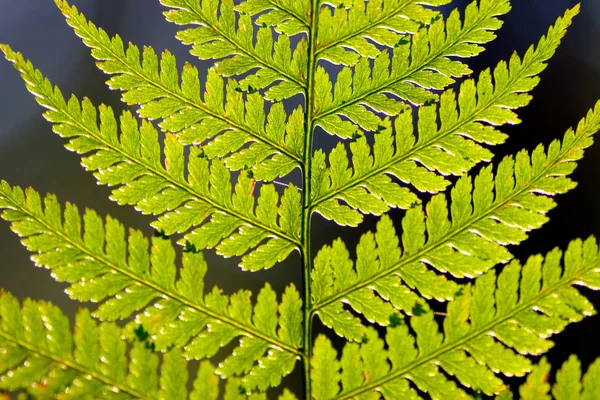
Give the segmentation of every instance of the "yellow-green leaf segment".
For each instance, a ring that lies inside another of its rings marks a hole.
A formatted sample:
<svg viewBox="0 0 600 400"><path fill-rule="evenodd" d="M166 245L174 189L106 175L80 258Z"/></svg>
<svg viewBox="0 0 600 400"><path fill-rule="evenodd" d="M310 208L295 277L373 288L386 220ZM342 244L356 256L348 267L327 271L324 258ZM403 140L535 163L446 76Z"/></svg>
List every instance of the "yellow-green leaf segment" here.
<svg viewBox="0 0 600 400"><path fill-rule="evenodd" d="M580 365L574 357L563 366L552 389L542 381L547 362L534 366L528 356L540 356L553 346L550 336L597 312L576 286L600 289L600 252L595 238L573 240L564 253L557 249L519 264L509 250L547 222L557 196L577 186L570 176L600 128L600 102L558 140L494 161L491 147L506 141L505 125L520 123L517 111L532 100L531 94L581 6L569 9L523 54L513 56L475 75L463 60L480 54L502 26L502 17L511 10L510 0L474 0L465 8L445 11L452 0L160 0L167 20L182 27L176 35L198 59L214 61L205 74L189 62L179 67L173 53L129 44L97 27L65 0L54 0L70 26L90 50L111 89L122 91L122 101L136 110L116 114L110 107L63 94L29 60L6 44L0 47L8 61L12 62L68 149L82 155L82 166L112 190L111 199L153 217L151 238L91 209L81 212L75 205L0 181L0 210L38 266L49 269L56 280L68 283L67 295L79 301L99 303L95 310L79 312L72 332L67 317L47 302L19 301L5 291L0 292L0 389L17 390L29 387L29 393L43 398L266 399L294 369L303 368L303 394L284 389L279 399L469 399L474 393L508 399L504 377L530 375L519 391L527 399L574 392L589 400L598 389L598 362L582 378ZM244 289L228 294L204 281L209 267L202 253L209 248L224 257L239 257L239 266L246 272L272 268L298 250L304 274L302 291L290 284L279 294L267 282L256 294ZM378 217L375 231L364 233L352 253L341 238L311 252L311 219L320 217L340 226L357 227L367 214ZM325 334L312 338L315 318L345 342L340 352ZM192 391L188 391L189 360L201 360ZM401 221L393 221L387 213L392 207L405 210ZM321 134L336 144L317 149ZM447 312L434 314L432 302L443 304ZM291 181L299 169L302 183ZM208 359L223 356L217 366Z"/></svg>

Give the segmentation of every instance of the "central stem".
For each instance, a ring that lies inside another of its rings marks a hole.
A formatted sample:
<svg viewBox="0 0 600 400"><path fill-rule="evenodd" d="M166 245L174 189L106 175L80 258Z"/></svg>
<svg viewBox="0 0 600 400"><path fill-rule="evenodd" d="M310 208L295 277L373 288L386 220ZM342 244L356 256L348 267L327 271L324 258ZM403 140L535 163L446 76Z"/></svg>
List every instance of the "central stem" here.
<svg viewBox="0 0 600 400"><path fill-rule="evenodd" d="M314 128L314 106L313 102L314 80L314 75L317 66L316 53L316 46L318 11L318 0L311 0L310 23L308 34L309 50L307 68L307 81L308 85L305 92L305 102L306 106L305 119L305 132L302 171L303 180L302 201L302 235L301 239L302 245L301 249L303 273L304 299L303 324L303 346L302 353L304 376L305 398L311 398L311 373L310 366L312 346L312 320L310 310L312 306L311 301L311 253L310 249L311 227L311 178L312 156L312 147Z"/></svg>

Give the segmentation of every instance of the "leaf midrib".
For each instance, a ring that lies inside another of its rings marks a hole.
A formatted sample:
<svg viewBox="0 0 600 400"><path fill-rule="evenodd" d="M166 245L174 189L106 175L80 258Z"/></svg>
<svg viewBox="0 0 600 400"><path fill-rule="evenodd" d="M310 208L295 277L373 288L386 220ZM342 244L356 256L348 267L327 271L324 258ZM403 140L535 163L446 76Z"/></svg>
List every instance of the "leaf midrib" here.
<svg viewBox="0 0 600 400"><path fill-rule="evenodd" d="M427 68L429 63L441 57L447 57L443 53L454 46L461 41L463 37L475 30L479 30L479 23L494 16L495 8L490 10L490 14L484 14L481 18L477 19L469 29L461 31L461 34L455 39L441 49L440 52L426 58L422 64L406 71L403 75L392 79L374 88L370 89L358 96L354 97L346 102L325 111L315 116L314 119L317 120L329 115L334 114L345 108L360 102L369 96L383 90L389 86L407 79L413 74Z"/></svg>
<svg viewBox="0 0 600 400"><path fill-rule="evenodd" d="M312 268L311 251L311 211L310 207L312 187L311 173L312 169L312 155L314 128L312 117L314 110L315 73L317 64L316 49L316 38L318 34L319 0L310 0L310 24L309 29L307 71L308 86L305 90L305 98L306 110L304 122L305 135L304 142L303 162L301 168L303 183L302 200L301 243L300 247L303 272L303 307L302 312L303 320L302 325L303 331L302 350L304 385L306 397L312 397L311 359L312 355L312 315L310 311L312 301L311 290L311 272Z"/></svg>
<svg viewBox="0 0 600 400"><path fill-rule="evenodd" d="M46 234L58 235L64 242L69 244L84 254L107 266L109 268L129 278L133 281L140 283L154 290L159 294L166 296L184 305L230 325L242 331L266 341L280 348L296 355L301 355L297 350L278 340L270 337L230 318L216 313L206 307L196 304L173 292L153 282L146 280L130 271L114 263L102 255L95 254L87 248L60 231L47 224L45 220L34 214L33 212L14 201L11 196L3 196L12 203L15 208L26 214L48 230ZM38 232L37 235L42 234Z"/></svg>
<svg viewBox="0 0 600 400"><path fill-rule="evenodd" d="M232 127L240 131L245 132L253 137L257 140L263 142L289 157L299 164L302 164L302 159L294 153L289 151L266 137L250 130L218 113L214 112L204 105L196 103L178 94L173 92L161 84L147 77L129 65L117 54L110 47L106 46L89 33L86 23L84 28L79 26L74 28L86 31L87 36L86 40L93 40L97 45L96 49L106 51L113 55L114 59L121 63L132 74L144 81L148 84L161 90L170 96L192 107L200 110L209 115L226 123ZM104 60L97 60L100 62L106 61Z"/></svg>
<svg viewBox="0 0 600 400"><path fill-rule="evenodd" d="M330 43L326 44L318 49L315 53L315 56L322 52L330 48L341 44L351 38L358 36L375 27L379 25L384 23L390 19L396 17L399 12L410 4L419 2L421 0L405 0L402 4L394 9L388 14L381 13L379 14L384 16L374 20L360 29L345 35Z"/></svg>
<svg viewBox="0 0 600 400"><path fill-rule="evenodd" d="M481 214L474 215L466 221L462 227L447 233L438 241L431 245L427 245L416 253L408 256L400 261L392 267L378 273L365 281L355 284L350 288L346 289L332 297L314 305L311 310L312 314L329 305L362 288L366 287L380 279L392 274L400 269L405 265L409 263L419 261L419 258L431 251L447 244L448 241L471 228L473 224L487 218L497 210L505 206L515 198L528 191L537 181L545 176L548 171L561 162L570 162L562 160L566 155L577 146L580 140L589 137L588 132L595 128L595 124L590 121L586 121L588 125L584 131L580 133L579 137L566 149L558 154L556 158L553 162L548 162L545 168L535 177L525 182L521 189L514 191L510 195Z"/></svg>
<svg viewBox="0 0 600 400"><path fill-rule="evenodd" d="M574 284L579 276L600 265L600 259L596 256L596 261L589 267L578 271L571 277L563 281L559 282L552 287L543 289L534 297L523 304L519 305L506 315L489 323L483 327L471 332L459 340L448 345L442 344L442 346L422 359L414 361L407 366L398 371L392 373L387 376L362 387L335 397L333 400L342 399L347 399L375 388L402 376L406 374L410 371L428 362L434 361L440 355L458 348L473 339L490 331L495 327L507 321L522 312L532 308L543 298L552 294L563 286L570 286Z"/></svg>
<svg viewBox="0 0 600 400"><path fill-rule="evenodd" d="M121 391L129 394L137 398L146 399L155 398L153 397L146 397L146 395L130 387L126 386L122 383L117 382L95 371L73 361L69 359L64 359L57 355L43 349L39 348L28 342L20 339L7 333L0 329L0 335L8 340L29 351L37 354L52 361L53 363L61 365L79 372L79 373L90 376L97 380L102 382L107 385L118 388Z"/></svg>

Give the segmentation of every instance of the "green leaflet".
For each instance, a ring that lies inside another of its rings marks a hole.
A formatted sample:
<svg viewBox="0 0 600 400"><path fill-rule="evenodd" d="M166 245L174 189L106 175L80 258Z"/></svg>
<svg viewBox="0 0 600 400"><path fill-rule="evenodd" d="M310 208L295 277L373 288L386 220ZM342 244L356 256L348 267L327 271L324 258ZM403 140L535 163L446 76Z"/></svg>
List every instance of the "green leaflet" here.
<svg viewBox="0 0 600 400"><path fill-rule="evenodd" d="M12 230L22 237L23 244L35 254L32 258L37 265L50 269L54 278L72 284L66 291L74 299L101 303L94 315L100 319L112 321L126 319L135 313L137 321L152 335L157 349L165 350L173 346L185 349L182 354L189 359L201 359L212 356L223 346L243 336L235 352L220 366L220 374L235 375L275 363L280 367L267 384L279 385L282 376L293 370L301 341L301 300L295 288L290 285L279 304L275 293L268 284L261 290L253 306L250 291L241 290L228 297L216 287L206 291L203 282L207 267L202 254L191 251L183 253L183 268L178 270L175 263L175 251L169 239L154 237L148 254L149 242L139 231L132 231L125 238L125 229L118 221L109 217L104 221L93 211L87 210L83 216L83 226L77 207L68 203L63 212L55 196L48 196L42 201L38 193L32 190L23 191L2 182L0 186L0 209L5 209L2 218L12 222ZM266 390L262 382L246 379L249 390L259 387ZM250 352L245 351L249 344L253 346ZM253 365L260 360L261 367Z"/></svg>
<svg viewBox="0 0 600 400"><path fill-rule="evenodd" d="M538 355L548 350L554 344L547 339L553 334L560 332L570 323L596 313L592 304L572 286L577 285L598 289L600 274L600 256L596 239L590 238L585 241L578 240L572 241L564 255L564 267L561 267L562 252L555 248L544 257L532 256L523 267L516 260L506 266L497 278L492 270L476 280L474 286L464 286L459 297L449 304L442 333L426 305L408 321L415 337L401 319L393 328L388 328L385 340L387 348L372 328L366 331L366 343L359 345L350 343L345 346L340 361L331 361L313 365L313 384L316 393L329 393L326 397L315 398L347 399L379 392L385 399L418 398L417 389L439 399L454 398L471 398L468 394L442 374L440 369L453 376L463 385L488 395L497 394L504 390L504 383L496 374L522 376L532 368L531 362L525 355ZM314 354L327 354L327 360L335 360L338 356L326 338L316 339ZM574 383L568 378L561 376L556 392L565 391L564 385ZM596 388L594 378L590 378L589 386ZM327 374L327 380L318 380L323 374ZM562 375L573 373L565 370ZM414 387L409 386L407 380L411 381ZM364 372L356 376L356 370Z"/></svg>
<svg viewBox="0 0 600 400"><path fill-rule="evenodd" d="M545 214L557 205L550 196L567 192L576 185L568 176L575 170L577 160L583 157L583 150L592 145L592 137L600 128L600 102L578 125L576 131L569 130L561 142L553 141L545 152L541 144L530 155L523 150L514 157L506 157L498 166L494 177L491 167L483 168L473 181L469 176L462 177L452 189L450 206L443 194L435 195L425 207L416 207L408 210L402 222L402 246L389 217L385 216L379 221L376 232L363 235L356 250L356 261L352 262L343 242L339 239L330 246L324 246L315 258L312 288L312 313L318 314L322 322L346 338L360 341L364 334L364 328L358 318L341 306L343 301L371 322L386 326L390 324L397 310L410 314L421 296L443 301L453 299L460 287L446 278L445 273L461 278L471 278L481 275L498 264L508 262L512 257L505 245L518 244L527 239L527 232L541 227L549 219Z"/></svg>
<svg viewBox="0 0 600 400"><path fill-rule="evenodd" d="M22 305L10 294L3 291L0 296L0 389L14 390L23 388L36 398L54 398L59 394L61 399L101 398L120 399L128 398L155 399L188 399L187 387L188 373L185 360L177 348L164 354L159 373L159 356L136 341L128 352L127 343L123 341L121 329L112 323L96 323L87 310L80 310L76 316L74 332L71 333L69 319L55 306L46 302L25 300ZM218 379L210 362L203 361L198 375L194 382L194 389L190 394L190 399L217 399L209 396L204 397L203 393L219 393Z"/></svg>
<svg viewBox="0 0 600 400"><path fill-rule="evenodd" d="M575 355L571 355L556 374L556 382L552 385L547 381L550 374L550 365L544 357L540 362L535 366L528 376L526 382L519 387L519 398L523 400L547 400L554 399L559 400L572 399L591 400L596 399L600 390L600 359L596 359L589 367L582 378L581 363ZM513 400L512 392L506 391L497 396L497 399L506 400Z"/></svg>
<svg viewBox="0 0 600 400"><path fill-rule="evenodd" d="M454 82L454 78L459 78L472 72L466 65L449 59L450 55L462 58L477 56L484 49L478 44L484 44L494 39L495 35L491 31L499 29L502 24L497 17L510 11L508 0L482 0L478 6L477 1L470 4L465 11L464 25L461 23L458 9L451 13L447 21L440 19L436 21L428 28L424 28L414 35L410 43L403 44L394 49L392 58L386 50L382 52L375 58L372 69L368 58L364 58L356 64L353 72L347 66L338 75L334 87L328 75L323 67L317 67L315 75L314 124L322 128L329 133L344 138L352 137L357 130L357 126L366 131L380 131L381 119L373 111L395 116L405 108L404 103L392 100L396 98L417 105L427 104L438 99L430 90L442 90Z"/></svg>
<svg viewBox="0 0 600 400"><path fill-rule="evenodd" d="M376 58L380 52L376 45L382 45L392 48L397 46L407 39L407 34L413 34L439 16L438 12L423 6L422 2L415 0L406 0L372 1L366 2L358 0L345 2L339 1L329 2L335 7L323 7L320 11L316 54L318 58L337 64L354 65L363 57ZM437 0L427 2L427 6L440 6L448 3L452 0Z"/></svg>
<svg viewBox="0 0 600 400"><path fill-rule="evenodd" d="M179 25L198 25L198 27L178 32L177 38L185 44L192 45L191 53L202 60L212 59L221 60L217 68L220 74L227 76L241 75L256 69L240 81L241 86L248 90L269 88L264 95L267 99L277 101L291 97L302 92L306 86L307 44L303 38L292 52L289 35L280 35L274 43L271 29L267 27L259 28L256 34L256 45L253 44L254 29L251 14L240 13L236 21L233 0L212 1L178 0L161 0L162 4L172 9L165 13L167 20ZM215 13L218 4L219 16Z"/></svg>
<svg viewBox="0 0 600 400"><path fill-rule="evenodd" d="M99 108L100 125L97 121L98 112L88 99L80 102L73 96L67 103L59 91L19 54L4 46L2 50L21 72L29 90L36 93L38 102L48 110L45 115L48 120L56 123L54 129L59 135L70 139L67 149L82 154L90 154L82 159L85 168L94 172L100 183L115 187L111 198L121 204L133 204L144 213L159 216L152 226L168 234L187 232L182 243L188 242L199 249L214 248L225 257L243 256L240 264L244 269L255 270L271 267L288 256L297 247L299 240L299 225L296 221L300 212L300 194L294 186L288 187L281 199L272 185L263 185L256 191L254 180L241 173L233 187L229 170L218 160L208 161L200 148L193 148L188 157L184 157L184 148L171 134L166 137L162 152L157 130L149 123L145 122L140 127L130 113L125 112L120 119L120 134L112 110L104 105Z"/></svg>
<svg viewBox="0 0 600 400"><path fill-rule="evenodd" d="M444 190L450 182L443 176L465 174L478 163L491 160L493 154L482 145L494 145L503 143L507 136L498 130L500 125L520 123L519 119L513 110L527 105L532 97L527 93L536 87L539 81L538 75L545 69L547 60L552 57L571 23L580 8L576 7L565 13L539 42L536 48L531 47L522 59L514 54L509 62L500 62L493 72L488 69L482 72L477 81L469 80L464 81L457 92L450 89L443 93L438 104L420 107L417 118L413 118L411 111L407 110L398 115L393 124L387 120L379 123L380 131L375 133L373 146L368 145L366 137L360 137L349 145L349 154L344 144L340 143L327 156L320 150L314 154L313 193L312 208L326 218L331 219L339 224L355 226L362 221L362 214L380 215L392 207L409 208L420 200L408 188L393 182L392 178L411 185L420 192L436 193ZM342 85L342 79L339 75L337 85ZM354 128L347 132L352 135Z"/></svg>
<svg viewBox="0 0 600 400"><path fill-rule="evenodd" d="M309 25L309 11L310 5L307 1L285 0L249 0L241 3L234 8L242 14L253 16L259 15L256 19L256 24L262 26L273 26L277 32L291 36L303 32L307 32Z"/></svg>
<svg viewBox="0 0 600 400"><path fill-rule="evenodd" d="M78 35L82 37L85 44L92 48L92 55L99 60L98 67L113 76L107 83L111 88L124 91L123 100L126 104L143 106L138 109L139 115L150 120L161 120L160 127L167 132L178 133L178 138L185 144L202 144L205 152L212 157L224 157L228 167L234 170L250 168L258 180L269 180L286 175L296 167L302 158L303 112L299 106L287 119L282 104L273 104L269 114L265 116L265 101L259 93L250 94L244 99L238 83L230 80L226 85L218 72L213 69L209 72L202 97L197 69L188 63L184 65L181 76L177 69L175 57L166 50L159 59L152 48L144 47L141 64L139 47L130 44L126 51L120 37L109 38L105 31L97 28L73 7L61 0L56 1Z"/></svg>

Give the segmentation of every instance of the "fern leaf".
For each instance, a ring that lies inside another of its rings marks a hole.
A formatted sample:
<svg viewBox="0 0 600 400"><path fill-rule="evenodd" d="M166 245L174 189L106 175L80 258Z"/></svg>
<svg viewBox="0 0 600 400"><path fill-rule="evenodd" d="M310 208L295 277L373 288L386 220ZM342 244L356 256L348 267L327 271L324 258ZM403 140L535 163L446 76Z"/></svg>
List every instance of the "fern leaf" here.
<svg viewBox="0 0 600 400"><path fill-rule="evenodd" d="M556 374L556 382L551 386L548 380L550 373L550 366L545 357L536 365L528 376L526 381L519 389L520 400L548 400L552 399L561 400L572 399L591 400L596 399L600 390L600 359L596 359L589 367L582 380L581 363L575 355L571 355ZM512 394L508 391L501 399L512 399Z"/></svg>
<svg viewBox="0 0 600 400"><path fill-rule="evenodd" d="M213 70L209 71L203 100L200 94L200 85L197 68L186 63L181 74L181 86L175 58L169 51L164 52L160 61L153 49L145 46L140 64L140 49L131 43L126 51L120 37L109 38L105 31L97 28L72 6L61 0L56 0L69 23L87 46L92 47L92 55L99 60L98 65L101 70L113 76L107 83L112 88L124 91L123 98L124 102L131 105L141 105L138 112L142 117L152 120L161 120L160 127L167 132L178 133L178 138L184 143L202 144L206 154L212 157L225 157L228 167L235 170L250 168L258 180L271 180L278 176L284 176L299 165L302 155L303 122L304 116L301 107L296 108L286 123L286 114L282 104L274 104L269 114L265 116L265 102L259 93L249 94L244 102L239 85L233 80L228 82L225 89L223 79Z"/></svg>
<svg viewBox="0 0 600 400"><path fill-rule="evenodd" d="M26 389L28 393L36 398L62 398L67 399L90 398L187 399L187 389L188 373L185 360L178 349L173 349L164 354L159 376L158 372L159 358L141 342L134 342L129 353L120 328L112 323L97 324L86 309L82 309L76 315L74 333L70 331L68 318L55 306L46 302L25 300L22 306L12 295L6 292L0 292L0 351L2 355L0 362L0 388L11 390ZM203 361L200 373L195 381L196 391L219 393L218 378L209 361Z"/></svg>
<svg viewBox="0 0 600 400"><path fill-rule="evenodd" d="M343 225L356 225L363 219L359 213L381 215L391 207L408 208L419 201L416 195L410 192L408 188L392 182L392 177L409 184L421 192L437 193L445 189L450 182L443 176L452 175L463 175L479 162L492 160L492 153L482 145L496 145L504 142L506 135L498 131L498 126L521 122L513 110L527 105L532 97L527 93L536 87L539 81L537 76L545 69L547 60L554 54L573 18L580 11L578 6L565 13L539 42L536 48L531 47L522 59L515 54L509 62L500 62L493 72L485 70L476 82L471 80L464 81L458 91L449 90L442 94L439 104L419 108L417 121L413 122L412 112L406 111L396 118L393 132L388 120L380 124L381 132L374 134L374 146L369 146L364 136L350 144L350 155L341 143L327 156L321 151L317 151L314 157L313 165L316 171L313 175L313 209L325 217ZM417 125L418 131L414 132L413 125ZM350 168L350 157L354 165Z"/></svg>
<svg viewBox="0 0 600 400"><path fill-rule="evenodd" d="M255 22L260 26L273 26L277 32L291 36L308 31L309 25L309 3L304 1L288 0L248 0L241 3L234 8L242 14L247 14L253 17L258 15Z"/></svg>
<svg viewBox="0 0 600 400"><path fill-rule="evenodd" d="M387 351L374 329L367 330L365 344L349 344L344 348L341 365L330 362L313 366L314 377L326 373L332 377L327 387L330 399L350 399L378 392L388 399L413 398L419 396L405 381L409 380L420 390L435 399L456 398L470 398L465 392L442 374L441 370L455 377L462 385L491 396L504 390L504 384L497 374L522 376L531 369L531 363L525 354L540 355L554 345L548 338L564 329L569 323L578 321L595 313L592 304L572 286L579 285L597 289L600 260L598 245L593 237L585 241L577 240L571 242L564 256L564 269L560 264L562 253L556 248L545 256L532 256L523 267L514 260L496 277L492 270L476 280L474 287L465 286L460 296L448 305L448 312L443 324L443 335L426 304L420 313L410 318L410 326L416 337L412 336L408 326L400 320L395 328L388 328L386 336ZM321 354L330 344L328 339L317 339L313 353ZM349 360L365 374L361 377L356 375L352 368L343 368ZM327 358L336 359L335 349L329 348Z"/></svg>
<svg viewBox="0 0 600 400"><path fill-rule="evenodd" d="M185 358L200 359L213 356L219 348L241 337L238 348L221 366L221 375L257 374L260 367L253 364L259 360L264 366L276 361L282 367L270 377L274 386L293 369L301 342L301 302L297 290L290 285L279 305L275 293L268 284L260 292L255 306L251 305L251 291L241 290L228 297L216 287L205 294L203 281L207 266L201 253L190 251L183 254L183 269L178 272L175 262L175 251L169 240L162 237L153 237L150 254L148 254L148 240L138 231L131 231L126 239L123 225L108 216L105 223L95 212L88 210L83 217L83 227L77 207L67 204L63 213L56 198L50 195L42 202L38 193L30 189L26 193L3 182L0 186L0 208L4 209L3 218L12 222L13 231L22 237L23 243L31 252L38 253L32 257L37 265L50 269L55 279L72 284L66 292L75 300L101 302L95 314L98 318L111 321L125 319L136 313L136 320L152 335L157 349L165 350L173 345L184 348Z"/></svg>
<svg viewBox="0 0 600 400"><path fill-rule="evenodd" d="M186 45L192 45L191 53L202 60L221 60L216 69L225 76L238 76L251 72L241 80L240 84L245 89L262 89L269 87L265 95L267 99L279 101L302 92L306 86L307 44L306 39L301 39L292 53L290 37L286 35L278 35L277 40L273 42L271 27L260 27L256 33L256 44L254 44L254 28L251 15L242 13L236 15L233 0L210 1L184 0L161 0L161 4L171 9L165 13L167 20L179 25L197 25L197 27L179 31L176 36ZM219 14L214 13L218 4Z"/></svg>
<svg viewBox="0 0 600 400"><path fill-rule="evenodd" d="M381 118L374 113L376 112L395 116L407 107L403 103L391 99L388 95L419 105L425 104L438 99L430 90L442 90L454 82L454 78L463 77L471 72L467 66L458 61L451 61L446 57L455 56L466 58L479 54L483 49L479 44L487 43L495 38L492 31L500 28L501 24L497 16L507 13L510 8L508 0L483 0L477 6L478 0L471 3L465 11L464 23L461 24L459 13L456 9L445 22L442 18L435 22L427 29L423 29L413 36L412 45L402 45L395 49L392 59L385 50L375 59L372 69L368 58L364 58L356 64L354 71L347 67L338 74L335 85L335 95L331 94L333 86L328 75L323 67L318 67L315 76L314 124L323 128L326 132L344 138L352 137L357 131L356 125L366 131L380 131Z"/></svg>
<svg viewBox="0 0 600 400"><path fill-rule="evenodd" d="M288 187L281 199L272 185L263 184L255 202L254 196L255 188L254 180L244 175L239 176L233 188L230 173L219 160L208 161L199 148L192 148L186 161L183 147L173 135L167 135L162 153L157 130L149 122L143 122L140 128L131 113L125 112L120 119L121 135L117 133L117 122L110 107L100 106L99 113L87 98L81 103L73 96L67 103L59 91L47 79L18 53L4 45L1 49L21 73L30 91L36 94L37 101L48 110L44 116L55 124L54 129L59 135L71 139L66 148L81 154L92 153L83 158L83 166L94 173L100 183L115 187L111 198L121 204L132 204L144 213L159 216L152 226L169 234L188 231L181 243L188 242L197 249L214 248L224 256L242 256L241 268L252 270L269 268L286 258L299 244L300 193L294 185ZM100 117L100 125L96 122L98 113Z"/></svg>
<svg viewBox="0 0 600 400"><path fill-rule="evenodd" d="M335 64L354 65L363 57L376 58L380 52L377 45L393 48L407 40L407 34L413 34L439 16L438 12L423 6L421 2L413 0L401 0L385 1L379 0L366 3L362 1L342 2L336 7L336 2L331 2L320 9L319 26L317 37L316 55L318 59L330 61ZM451 0L437 0L428 2L427 6L439 6L449 3Z"/></svg>
<svg viewBox="0 0 600 400"><path fill-rule="evenodd" d="M258 29L255 46L253 25L251 15L241 13L237 19L232 0L205 2L190 0L161 0L162 4L172 10L165 12L167 20L179 25L198 25L198 27L177 32L177 36L184 44L193 45L191 52L202 60L214 59L221 60L217 71L226 76L241 75L258 67L258 72L252 72L242 80L241 85L246 88L262 89L276 82L267 92L266 96L270 99L278 101L301 92L306 85L306 76L307 50L306 41L302 40L297 46L293 55L289 36L280 34L274 44L271 29L267 27ZM218 4L220 13L217 17L214 11Z"/></svg>
<svg viewBox="0 0 600 400"><path fill-rule="evenodd" d="M541 227L548 219L545 214L556 205L550 196L567 192L576 185L568 176L576 168L576 161L583 157L583 150L593 144L592 135L600 129L600 102L579 124L576 131L569 130L561 142L553 141L545 152L543 146L538 146L530 156L526 151L519 152L515 158L507 157L498 166L495 178L490 167L483 168L473 182L469 176L461 178L451 192L452 201L449 207L443 194L435 195L425 208L418 207L408 210L402 222L402 250L390 218L385 215L378 224L377 232L364 234L356 250L357 258L353 264L343 242L339 240L321 250L314 261L313 286L313 310L327 326L332 327L339 335L358 341L365 332L359 320L341 306L345 302L370 321L389 326L396 309L411 314L419 296L441 300L453 299L459 289L456 283L432 271L428 267L461 278L470 278L481 275L498 264L507 262L513 257L504 246L524 241L529 231ZM411 293L415 289L419 294Z"/></svg>
<svg viewBox="0 0 600 400"><path fill-rule="evenodd" d="M26 300L23 305L0 289L0 390L20 390L35 398L100 398L265 400L278 387L278 399L468 399L473 396L508 400L513 396L503 377L530 375L520 391L521 398L595 398L600 390L600 364L594 363L583 379L579 360L570 357L551 384L545 358L536 367L532 362L553 347L551 336L597 312L577 286L600 291L600 249L595 238L572 241L564 253L557 249L531 257L521 266L507 246L519 244L548 221L547 215L556 205L554 197L576 187L571 175L600 127L600 103L561 140L510 156L471 175L469 170L494 157L489 148L507 140L500 127L521 122L515 110L527 105L543 71L581 7L570 8L522 58L516 55L473 78L454 84L472 73L465 60L480 54L502 26L501 17L510 11L510 0L471 0L464 10L443 11L452 0L160 0L167 20L181 27L176 36L198 59L212 62L205 76L189 63L179 67L173 54L131 44L98 28L66 0L54 0L69 24L90 50L111 89L121 90L123 102L137 110L116 116L111 108L72 96L68 101L31 63L5 45L0 47L45 111L44 116L100 184L111 186L111 199L153 217L153 238L91 210L80 212L76 206L0 181L0 216L9 222L37 265L46 268L74 300L95 303L93 310L78 313L73 334L67 317L51 304ZM303 270L303 297L292 283L279 294L267 283L254 293L242 288L229 295L204 281L208 268L202 252L209 248L224 257L238 257L243 271L269 269L298 250ZM311 249L312 217L315 212L340 225L357 226L367 214L381 216L375 231L362 235L354 252L339 238L313 255ZM297 396L280 385L301 361L305 391ZM321 334L313 340L315 316L346 342L342 345ZM336 137L332 150L316 149L314 139L322 131ZM406 209L399 232L386 212L392 208ZM291 172L300 174L302 189L289 182ZM199 360L196 376L190 382L191 360ZM300 101L304 104L287 111L289 104ZM433 298L442 310L432 311Z"/></svg>

